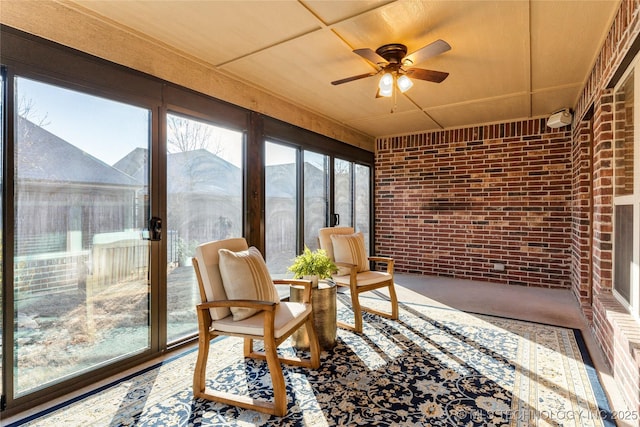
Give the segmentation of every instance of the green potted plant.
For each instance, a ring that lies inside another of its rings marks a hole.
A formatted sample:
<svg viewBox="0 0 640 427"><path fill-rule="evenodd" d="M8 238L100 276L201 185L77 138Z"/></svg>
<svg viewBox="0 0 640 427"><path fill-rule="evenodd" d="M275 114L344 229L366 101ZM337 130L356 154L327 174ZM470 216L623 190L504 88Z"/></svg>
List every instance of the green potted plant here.
<svg viewBox="0 0 640 427"><path fill-rule="evenodd" d="M319 249L312 251L305 245L304 251L293 260L293 264L287 269L294 274L294 278L311 280L313 288L318 286L318 280L325 279L331 277L333 273L337 271L337 268L335 264L328 256L324 249Z"/></svg>

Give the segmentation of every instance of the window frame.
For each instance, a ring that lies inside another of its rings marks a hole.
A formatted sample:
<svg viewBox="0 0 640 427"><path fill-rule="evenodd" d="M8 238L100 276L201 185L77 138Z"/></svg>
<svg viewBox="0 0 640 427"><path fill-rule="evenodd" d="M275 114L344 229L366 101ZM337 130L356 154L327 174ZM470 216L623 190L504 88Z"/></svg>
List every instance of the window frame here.
<svg viewBox="0 0 640 427"><path fill-rule="evenodd" d="M634 92L633 97L634 101L633 116L634 129L633 142L633 193L616 196L617 169L616 164L617 157L615 145L618 139L614 125L612 165L613 172L612 185L612 223L613 227L612 238L612 293L618 302L632 315L640 321L640 183L640 53L632 61L620 78L613 89L614 107L614 124L617 123L616 116L617 106L615 106L616 96L621 88L625 85L629 76L633 73ZM616 288L616 237L617 223L615 211L617 206L632 206L633 214L632 266L630 267L629 302Z"/></svg>

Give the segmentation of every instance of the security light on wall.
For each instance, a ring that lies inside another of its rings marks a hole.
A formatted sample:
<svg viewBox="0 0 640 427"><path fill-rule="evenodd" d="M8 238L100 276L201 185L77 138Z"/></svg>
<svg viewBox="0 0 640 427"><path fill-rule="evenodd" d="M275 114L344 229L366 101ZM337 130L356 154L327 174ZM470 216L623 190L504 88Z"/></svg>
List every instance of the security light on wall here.
<svg viewBox="0 0 640 427"><path fill-rule="evenodd" d="M566 108L551 114L547 121L547 127L552 128L558 128L566 126L572 124L572 115L569 109Z"/></svg>

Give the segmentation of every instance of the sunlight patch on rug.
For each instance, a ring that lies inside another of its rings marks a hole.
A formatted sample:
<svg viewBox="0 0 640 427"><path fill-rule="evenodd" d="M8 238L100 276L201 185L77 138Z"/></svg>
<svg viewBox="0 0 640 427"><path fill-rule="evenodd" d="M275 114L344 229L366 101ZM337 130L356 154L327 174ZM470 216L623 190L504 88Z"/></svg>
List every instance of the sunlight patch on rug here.
<svg viewBox="0 0 640 427"><path fill-rule="evenodd" d="M320 426L351 425L422 426L525 426L533 424L543 426L611 426L608 404L581 345L579 332L572 329L463 312L405 301L400 306L400 318L396 321L365 313L363 335L339 329L336 348L322 353L320 369L314 370L285 366L284 371L289 402L287 416L280 418L193 398L191 388L196 352L187 352L158 366L114 384L71 404L40 415L25 424L34 426L67 425L115 426L124 425L151 426L159 425L188 426L234 425L243 426ZM210 387L264 399L273 397L266 362L242 359L242 341L234 337L214 341L210 352L207 381ZM347 320L353 316L347 295L338 295L338 317ZM386 310L388 302L370 297L367 302ZM291 353L295 350L285 344L281 351Z"/></svg>

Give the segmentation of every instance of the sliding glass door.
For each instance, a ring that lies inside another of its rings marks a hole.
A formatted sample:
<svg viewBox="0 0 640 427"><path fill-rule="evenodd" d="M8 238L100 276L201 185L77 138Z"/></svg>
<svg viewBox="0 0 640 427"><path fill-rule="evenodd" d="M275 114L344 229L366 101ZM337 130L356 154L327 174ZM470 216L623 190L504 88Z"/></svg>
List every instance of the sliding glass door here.
<svg viewBox="0 0 640 427"><path fill-rule="evenodd" d="M191 261L196 246L207 241L243 236L243 176L242 159L244 136L242 132L221 127L190 117L169 113L167 117L167 185L166 189L167 209L166 243L167 247L167 341L170 343L197 333L197 322L195 306L200 302L198 287Z"/></svg>
<svg viewBox="0 0 640 427"><path fill-rule="evenodd" d="M335 199L333 221L332 225L347 226L352 227L357 231L364 233L366 247L370 249L371 205L371 170L370 166L347 161L342 159L336 158L334 161L334 177Z"/></svg>
<svg viewBox="0 0 640 427"><path fill-rule="evenodd" d="M370 152L208 96L42 40L2 28L3 50L0 78L0 178L4 187L0 198L3 271L0 275L0 412L8 416L47 403L197 340L196 305L200 299L191 261L196 245L206 241L242 236L261 249L273 274L289 276L287 268L305 246L316 249L318 229L330 225L331 214L338 212L346 222L369 234L368 188L359 185L366 182L373 156Z"/></svg>
<svg viewBox="0 0 640 427"><path fill-rule="evenodd" d="M348 227L353 226L353 164L346 160L336 158L334 161L334 172L333 176L334 182L334 212L332 225L336 225Z"/></svg>
<svg viewBox="0 0 640 427"><path fill-rule="evenodd" d="M15 88L16 116L14 156L14 226L13 269L14 307L13 393L17 397L122 358L150 350L149 243L141 237L148 218L148 152L150 140L151 110L24 78L16 78Z"/></svg>
<svg viewBox="0 0 640 427"><path fill-rule="evenodd" d="M318 248L318 229L331 225L352 226L357 230L364 233L367 246L370 241L370 229L371 175L369 166L289 145L266 141L265 146L265 242L267 263L272 274L285 275L295 256L303 251L305 245L313 250ZM340 221L330 223L330 212L333 205L333 218ZM333 178L330 173L331 161L333 161Z"/></svg>
<svg viewBox="0 0 640 427"><path fill-rule="evenodd" d="M329 165L330 157L326 155L310 151L304 151L304 240L304 244L312 250L318 249L319 245L318 240L318 230L327 226L328 220L330 196L329 185Z"/></svg>
<svg viewBox="0 0 640 427"><path fill-rule="evenodd" d="M266 140L265 145L265 242L266 262L271 273L275 275L284 275L298 251L298 175L298 149Z"/></svg>

